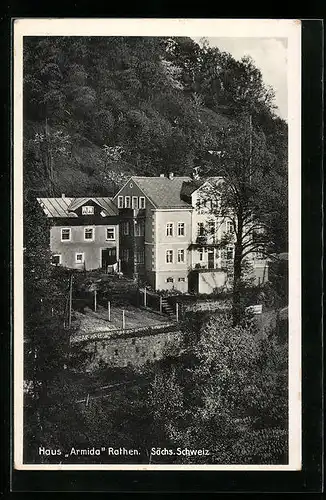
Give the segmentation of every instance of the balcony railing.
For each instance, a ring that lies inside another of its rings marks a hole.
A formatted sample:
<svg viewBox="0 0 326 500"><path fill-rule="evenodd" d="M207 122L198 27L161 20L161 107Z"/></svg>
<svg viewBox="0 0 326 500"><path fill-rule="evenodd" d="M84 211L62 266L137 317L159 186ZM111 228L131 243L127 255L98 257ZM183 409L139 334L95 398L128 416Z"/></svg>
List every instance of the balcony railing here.
<svg viewBox="0 0 326 500"><path fill-rule="evenodd" d="M227 269L231 264L232 266L232 261L220 260L222 261L211 263L206 262L204 263L197 263L192 265L191 270L194 271L214 271Z"/></svg>
<svg viewBox="0 0 326 500"><path fill-rule="evenodd" d="M198 235L195 240L195 242L191 243L192 246L199 247L217 247L218 245L218 238L214 235Z"/></svg>

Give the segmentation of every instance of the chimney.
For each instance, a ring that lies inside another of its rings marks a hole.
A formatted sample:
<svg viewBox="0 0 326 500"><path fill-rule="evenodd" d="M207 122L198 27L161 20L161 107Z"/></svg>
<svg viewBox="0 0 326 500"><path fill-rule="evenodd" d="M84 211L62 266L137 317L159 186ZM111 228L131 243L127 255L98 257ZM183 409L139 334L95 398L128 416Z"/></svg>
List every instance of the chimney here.
<svg viewBox="0 0 326 500"><path fill-rule="evenodd" d="M63 198L65 198L65 194L63 192L61 196Z"/></svg>
<svg viewBox="0 0 326 500"><path fill-rule="evenodd" d="M174 176L174 174L175 173L171 172L169 174L169 179L172 180L173 180Z"/></svg>
<svg viewBox="0 0 326 500"><path fill-rule="evenodd" d="M162 174L161 172L160 177L163 178L165 177L163 172Z"/></svg>

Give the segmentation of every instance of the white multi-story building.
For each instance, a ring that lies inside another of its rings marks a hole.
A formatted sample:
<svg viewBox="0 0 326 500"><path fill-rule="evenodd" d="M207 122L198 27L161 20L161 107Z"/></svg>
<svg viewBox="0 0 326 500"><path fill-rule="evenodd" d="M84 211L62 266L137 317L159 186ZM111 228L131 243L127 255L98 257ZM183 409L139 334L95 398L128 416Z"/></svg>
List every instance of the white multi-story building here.
<svg viewBox="0 0 326 500"><path fill-rule="evenodd" d="M145 280L156 290L169 289L173 288L183 292L210 293L217 289L230 285L230 273L234 256L234 243L232 222L228 218L214 215L214 203L219 203L218 199L207 199L207 184L223 182L223 178L195 179L188 177L179 177L169 174L169 176L149 177L132 176L113 198L119 211L120 231L121 267L123 272ZM258 283L267 280L267 261L256 253L248 256L251 265L253 277ZM229 244L219 249L218 244L226 233L229 233Z"/></svg>

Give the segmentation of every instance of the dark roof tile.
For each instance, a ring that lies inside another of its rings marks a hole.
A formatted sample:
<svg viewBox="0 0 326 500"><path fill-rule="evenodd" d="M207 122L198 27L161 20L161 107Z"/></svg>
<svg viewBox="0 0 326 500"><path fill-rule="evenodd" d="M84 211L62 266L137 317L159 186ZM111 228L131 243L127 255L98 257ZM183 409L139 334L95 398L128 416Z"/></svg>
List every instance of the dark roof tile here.
<svg viewBox="0 0 326 500"><path fill-rule="evenodd" d="M138 177L132 177L132 179L150 200L156 208L191 208L190 204L181 199L180 195L182 186L183 183L192 179L189 177L180 177L176 176L171 179L167 177Z"/></svg>

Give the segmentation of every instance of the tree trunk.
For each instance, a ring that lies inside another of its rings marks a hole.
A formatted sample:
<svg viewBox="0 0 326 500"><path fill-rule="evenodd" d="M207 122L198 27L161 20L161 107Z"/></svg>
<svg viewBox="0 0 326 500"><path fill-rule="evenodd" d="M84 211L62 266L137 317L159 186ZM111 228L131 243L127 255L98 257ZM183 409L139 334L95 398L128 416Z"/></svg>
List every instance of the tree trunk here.
<svg viewBox="0 0 326 500"><path fill-rule="evenodd" d="M233 326L236 326L240 322L241 318L241 276L242 272L241 266L242 256L241 247L237 241L235 245L234 268L233 290L232 303L232 310Z"/></svg>
<svg viewBox="0 0 326 500"><path fill-rule="evenodd" d="M241 306L241 291L242 269L242 263L243 241L243 226L242 211L240 208L238 215L238 229L236 237L235 247L234 264L233 269L234 273L233 280L233 286L232 309L233 327L240 323L242 313Z"/></svg>

